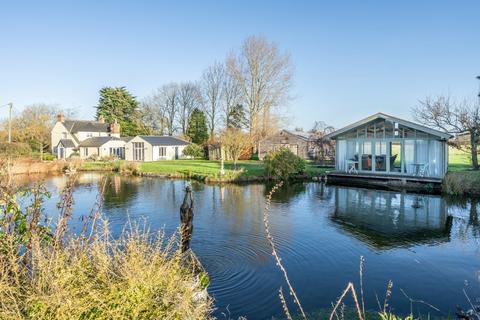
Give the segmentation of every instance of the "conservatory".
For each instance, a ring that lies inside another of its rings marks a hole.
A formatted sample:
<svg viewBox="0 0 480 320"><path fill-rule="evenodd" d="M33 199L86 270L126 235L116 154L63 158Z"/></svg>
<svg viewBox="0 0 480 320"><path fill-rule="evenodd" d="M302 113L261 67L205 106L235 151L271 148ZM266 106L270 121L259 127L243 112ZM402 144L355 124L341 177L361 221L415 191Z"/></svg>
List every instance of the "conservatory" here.
<svg viewBox="0 0 480 320"><path fill-rule="evenodd" d="M381 113L378 113L327 135L328 138L336 141L336 170L343 173L385 176L399 176L443 178L447 171L448 159L448 149L447 142L451 135L418 124Z"/></svg>

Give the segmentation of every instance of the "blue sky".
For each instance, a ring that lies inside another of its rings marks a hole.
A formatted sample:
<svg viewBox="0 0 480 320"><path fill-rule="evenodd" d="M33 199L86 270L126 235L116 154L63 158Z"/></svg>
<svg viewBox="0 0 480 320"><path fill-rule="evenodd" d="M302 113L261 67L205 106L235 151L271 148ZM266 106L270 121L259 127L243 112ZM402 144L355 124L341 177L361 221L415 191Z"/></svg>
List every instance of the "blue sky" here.
<svg viewBox="0 0 480 320"><path fill-rule="evenodd" d="M198 79L203 69L216 60L223 60L229 50L237 48L248 35L261 35L278 44L281 49L290 53L295 67L294 99L289 105L290 125L309 129L314 120L321 120L338 127L380 111L411 119L411 107L426 95L445 94L474 99L478 91L478 81L474 77L480 74L480 1L337 1L181 1L4 1L0 3L0 105L12 100L18 112L25 105L42 102L59 104L66 108L75 108L79 118L92 118L101 86L125 86L137 97L142 98L164 83ZM6 108L0 108L0 118L6 117Z"/></svg>

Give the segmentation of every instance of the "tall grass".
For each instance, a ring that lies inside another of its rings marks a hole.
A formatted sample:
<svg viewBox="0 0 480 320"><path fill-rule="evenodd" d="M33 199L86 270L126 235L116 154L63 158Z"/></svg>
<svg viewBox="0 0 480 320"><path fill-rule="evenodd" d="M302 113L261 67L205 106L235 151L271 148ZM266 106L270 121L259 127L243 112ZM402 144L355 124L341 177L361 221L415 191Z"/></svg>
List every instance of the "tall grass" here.
<svg viewBox="0 0 480 320"><path fill-rule="evenodd" d="M112 238L107 221L103 220L100 213L101 203L97 203L85 222L81 235L69 234L67 226L72 215L73 193L76 178L71 179L62 193L59 205L60 215L55 227L44 225L43 201L50 195L40 184L24 192L13 185L8 173L4 171L0 183L0 319L208 319L212 308L212 300L208 297L203 279L183 266L176 236L166 239L163 233L152 233L146 228L131 223L118 238ZM19 206L19 196L31 202L25 207Z"/></svg>

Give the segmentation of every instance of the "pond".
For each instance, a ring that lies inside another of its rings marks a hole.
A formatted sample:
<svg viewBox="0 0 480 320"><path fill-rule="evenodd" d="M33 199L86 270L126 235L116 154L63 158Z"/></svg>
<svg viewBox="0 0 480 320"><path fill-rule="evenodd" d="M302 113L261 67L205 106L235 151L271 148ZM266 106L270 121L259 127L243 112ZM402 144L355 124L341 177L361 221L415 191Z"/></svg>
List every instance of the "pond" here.
<svg viewBox="0 0 480 320"><path fill-rule="evenodd" d="M389 305L396 312L406 314L411 311L411 304L402 291L412 298L425 301L441 310L437 311L421 303L413 303L414 313L430 314L434 317L446 317L454 312L456 304L469 308L464 289L474 304L480 304L480 221L477 213L478 201L445 199L439 196L420 195L365 189L328 186L318 183L301 183L283 187L273 197L270 215L271 231L291 280L306 311L312 313L325 312L338 297L350 280L358 286L360 255L365 258L364 287L366 308L378 311L377 297L383 302L388 281L392 280L394 285ZM283 318L277 289L287 286L274 262L264 231L263 212L266 196L272 186L261 184L237 185L208 185L192 182L195 205L194 229L192 247L209 273L211 280L209 291L216 301L215 316L221 319L245 316L249 319ZM113 175L108 178L103 211L114 234L120 233L128 220L146 220L151 230L165 229L170 235L179 226L179 209L187 181L152 178L126 177ZM101 175L96 173L80 174L75 192L74 217L70 226L74 232L82 228L81 216L88 214L94 203L98 192ZM45 212L56 211L55 206L59 193L67 178L63 176L45 178L46 186L54 193L47 203ZM296 310L290 303L291 311Z"/></svg>

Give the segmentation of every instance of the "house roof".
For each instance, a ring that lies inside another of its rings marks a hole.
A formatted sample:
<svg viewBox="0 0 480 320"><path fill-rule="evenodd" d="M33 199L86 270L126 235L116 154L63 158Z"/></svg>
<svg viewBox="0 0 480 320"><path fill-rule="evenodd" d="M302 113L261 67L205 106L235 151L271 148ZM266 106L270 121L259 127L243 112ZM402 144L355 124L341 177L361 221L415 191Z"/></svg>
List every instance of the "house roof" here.
<svg viewBox="0 0 480 320"><path fill-rule="evenodd" d="M80 142L79 147L99 147L110 141L126 141L121 138L115 137L107 136L105 137L93 137Z"/></svg>
<svg viewBox="0 0 480 320"><path fill-rule="evenodd" d="M281 131L288 133L292 135L298 136L300 138L305 140L309 140L310 136L310 134L302 131L295 131L285 130L285 129Z"/></svg>
<svg viewBox="0 0 480 320"><path fill-rule="evenodd" d="M70 139L60 139L59 144L61 144L64 146L62 147L69 148L75 148L75 146L74 142Z"/></svg>
<svg viewBox="0 0 480 320"><path fill-rule="evenodd" d="M170 136L149 136L141 135L143 136L138 136L150 144L154 146L170 146L187 145L191 144L190 142L183 140L182 139Z"/></svg>
<svg viewBox="0 0 480 320"><path fill-rule="evenodd" d="M96 121L80 120L64 120L66 121L62 122L69 132L73 133L82 132L109 132L110 130L110 126L109 124Z"/></svg>
<svg viewBox="0 0 480 320"><path fill-rule="evenodd" d="M357 127L361 126L378 119L382 119L392 121L400 124L407 127L428 133L441 139L447 140L453 137L453 136L447 133L424 126L413 122L395 117L379 112L373 115L356 122L347 126L343 128L326 135L325 137L330 139L334 139L340 135L344 133Z"/></svg>

